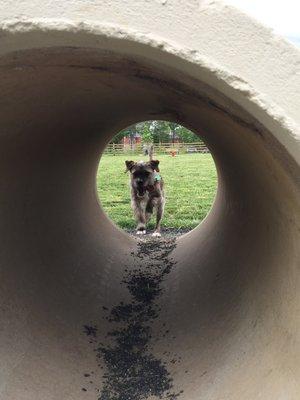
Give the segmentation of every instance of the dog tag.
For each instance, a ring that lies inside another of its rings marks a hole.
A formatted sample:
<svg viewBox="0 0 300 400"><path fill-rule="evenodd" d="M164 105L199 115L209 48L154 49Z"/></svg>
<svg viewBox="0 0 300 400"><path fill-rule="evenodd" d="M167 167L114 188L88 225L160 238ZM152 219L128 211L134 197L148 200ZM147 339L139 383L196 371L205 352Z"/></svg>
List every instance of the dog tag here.
<svg viewBox="0 0 300 400"><path fill-rule="evenodd" d="M160 174L156 173L155 175L155 179L156 181L160 181L161 179L161 178Z"/></svg>

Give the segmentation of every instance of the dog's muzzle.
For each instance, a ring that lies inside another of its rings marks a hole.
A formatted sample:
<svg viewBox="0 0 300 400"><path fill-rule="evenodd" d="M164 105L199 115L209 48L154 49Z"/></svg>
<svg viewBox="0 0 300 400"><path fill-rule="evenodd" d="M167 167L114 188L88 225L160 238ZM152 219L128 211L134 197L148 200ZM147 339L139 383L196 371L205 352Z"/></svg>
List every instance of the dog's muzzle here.
<svg viewBox="0 0 300 400"><path fill-rule="evenodd" d="M139 197L143 197L145 195L146 191L147 190L143 187L144 188L137 188L137 193Z"/></svg>
<svg viewBox="0 0 300 400"><path fill-rule="evenodd" d="M146 191L146 189L144 185L144 182L142 181L137 181L137 188L136 186L137 192L139 197L143 197Z"/></svg>

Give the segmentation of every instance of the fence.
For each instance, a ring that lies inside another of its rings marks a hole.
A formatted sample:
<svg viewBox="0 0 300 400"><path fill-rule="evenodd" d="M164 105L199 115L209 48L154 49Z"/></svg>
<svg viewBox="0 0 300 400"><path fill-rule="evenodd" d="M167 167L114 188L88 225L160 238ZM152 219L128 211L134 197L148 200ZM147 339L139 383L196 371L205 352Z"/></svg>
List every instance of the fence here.
<svg viewBox="0 0 300 400"><path fill-rule="evenodd" d="M178 154L195 153L210 153L204 142L200 141L195 143L160 143L154 144L154 154L167 154L174 153ZM104 151L104 154L116 155L120 155L139 154L143 153L143 144L142 143L130 145L119 144L109 143Z"/></svg>

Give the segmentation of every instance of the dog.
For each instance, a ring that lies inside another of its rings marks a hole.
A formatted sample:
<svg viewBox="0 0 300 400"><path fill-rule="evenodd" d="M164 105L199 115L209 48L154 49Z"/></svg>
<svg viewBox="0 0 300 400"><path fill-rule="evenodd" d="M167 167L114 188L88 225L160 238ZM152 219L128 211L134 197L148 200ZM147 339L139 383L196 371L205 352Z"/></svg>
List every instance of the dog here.
<svg viewBox="0 0 300 400"><path fill-rule="evenodd" d="M146 232L146 226L152 216L154 208L156 211L156 224L154 233L151 235L159 237L161 236L161 222L163 215L165 203L164 188L164 184L160 174L159 173L159 160L154 160L150 156L150 161L146 162L142 161L136 162L129 160L125 161L126 167L126 172L130 171L131 197L131 204L137 224L136 233L143 236Z"/></svg>

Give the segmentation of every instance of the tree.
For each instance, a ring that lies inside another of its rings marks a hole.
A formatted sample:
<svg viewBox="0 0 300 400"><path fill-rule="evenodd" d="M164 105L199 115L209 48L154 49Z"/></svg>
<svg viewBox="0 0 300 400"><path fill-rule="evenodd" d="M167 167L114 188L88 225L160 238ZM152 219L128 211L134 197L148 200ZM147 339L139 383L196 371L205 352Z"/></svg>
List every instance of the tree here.
<svg viewBox="0 0 300 400"><path fill-rule="evenodd" d="M174 143L176 138L180 138L182 142L191 143L199 141L199 137L192 132L186 128L178 124L173 122L156 120L146 121L139 123L133 125L121 131L112 139L111 143L119 143L125 136L130 138L130 141L132 144L134 136L138 133L142 137L142 142L146 144L153 143L166 143L170 142Z"/></svg>
<svg viewBox="0 0 300 400"><path fill-rule="evenodd" d="M170 131L169 126L167 121L159 121L155 120L157 121L153 121L152 127L153 133L153 139L154 143L160 143L169 142L170 138Z"/></svg>
<svg viewBox="0 0 300 400"><path fill-rule="evenodd" d="M166 142L170 142L174 143L177 137L183 142L190 143L199 141L200 140L198 136L186 128L174 122L166 121L152 121L151 129L153 130L153 143Z"/></svg>
<svg viewBox="0 0 300 400"><path fill-rule="evenodd" d="M177 125L175 128L176 135L180 138L182 142L187 143L199 142L200 140L200 138L198 136L188 129L180 125Z"/></svg>
<svg viewBox="0 0 300 400"><path fill-rule="evenodd" d="M140 135L142 139L142 142L147 143L153 143L153 132L151 128L152 124L152 121L146 121L136 125L137 131Z"/></svg>

